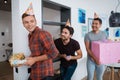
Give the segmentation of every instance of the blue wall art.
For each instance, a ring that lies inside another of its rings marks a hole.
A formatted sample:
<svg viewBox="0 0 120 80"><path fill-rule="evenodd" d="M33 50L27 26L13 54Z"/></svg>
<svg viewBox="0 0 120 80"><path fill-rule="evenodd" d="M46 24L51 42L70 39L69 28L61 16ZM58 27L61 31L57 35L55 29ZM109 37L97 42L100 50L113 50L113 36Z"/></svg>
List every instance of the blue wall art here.
<svg viewBox="0 0 120 80"><path fill-rule="evenodd" d="M120 29L118 28L119 29L114 29L114 36L116 37L120 37Z"/></svg>
<svg viewBox="0 0 120 80"><path fill-rule="evenodd" d="M78 9L78 22L81 23L85 23L86 19L85 21L86 17L86 11L83 9Z"/></svg>

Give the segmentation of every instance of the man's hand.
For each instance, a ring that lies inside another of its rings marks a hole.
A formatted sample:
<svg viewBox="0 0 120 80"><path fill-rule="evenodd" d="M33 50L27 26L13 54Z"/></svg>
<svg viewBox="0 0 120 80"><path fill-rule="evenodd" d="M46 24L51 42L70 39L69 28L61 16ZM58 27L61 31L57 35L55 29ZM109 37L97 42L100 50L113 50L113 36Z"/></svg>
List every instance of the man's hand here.
<svg viewBox="0 0 120 80"><path fill-rule="evenodd" d="M100 64L99 60L91 58L97 65L101 65Z"/></svg>
<svg viewBox="0 0 120 80"><path fill-rule="evenodd" d="M100 65L100 61L96 59L95 62L97 65Z"/></svg>
<svg viewBox="0 0 120 80"><path fill-rule="evenodd" d="M66 56L66 60L69 61L70 61L72 56L70 55L68 56Z"/></svg>
<svg viewBox="0 0 120 80"><path fill-rule="evenodd" d="M24 63L26 64L24 65L31 66L36 62L34 58L35 57L29 57L25 59L28 60Z"/></svg>
<svg viewBox="0 0 120 80"><path fill-rule="evenodd" d="M66 58L66 54L61 54L62 59L63 58Z"/></svg>

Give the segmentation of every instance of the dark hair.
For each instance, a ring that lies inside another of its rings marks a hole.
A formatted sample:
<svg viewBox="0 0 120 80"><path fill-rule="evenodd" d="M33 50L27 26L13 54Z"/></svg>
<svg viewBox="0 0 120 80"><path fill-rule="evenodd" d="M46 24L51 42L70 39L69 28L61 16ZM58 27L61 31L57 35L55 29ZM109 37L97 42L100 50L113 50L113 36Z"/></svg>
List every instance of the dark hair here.
<svg viewBox="0 0 120 80"><path fill-rule="evenodd" d="M72 27L66 26L62 28L63 31L64 28L68 29L68 30L70 33L70 35L73 35L74 31L74 29Z"/></svg>
<svg viewBox="0 0 120 80"><path fill-rule="evenodd" d="M92 20L98 20L100 24L102 24L102 20L99 18L95 18Z"/></svg>
<svg viewBox="0 0 120 80"><path fill-rule="evenodd" d="M28 16L31 16L31 15L25 13L22 14L22 19ZM32 15L34 18L35 16L36 15Z"/></svg>

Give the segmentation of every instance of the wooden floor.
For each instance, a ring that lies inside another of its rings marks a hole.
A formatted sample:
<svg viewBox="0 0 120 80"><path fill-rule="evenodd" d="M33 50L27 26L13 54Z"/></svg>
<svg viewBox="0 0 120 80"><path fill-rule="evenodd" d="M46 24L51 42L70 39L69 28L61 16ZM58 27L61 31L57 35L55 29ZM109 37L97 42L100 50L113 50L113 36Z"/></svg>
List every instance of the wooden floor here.
<svg viewBox="0 0 120 80"><path fill-rule="evenodd" d="M0 62L0 80L13 80L13 69L10 65L9 62L5 61L6 62Z"/></svg>
<svg viewBox="0 0 120 80"><path fill-rule="evenodd" d="M13 71L12 66L11 68L8 62L0 62L0 80L13 80ZM103 80L110 80L110 71L108 71L106 70L103 77ZM120 80L120 78L117 73L116 71L114 77L115 75L115 79L113 80ZM83 80L87 80L85 77ZM96 77L94 77L95 79L93 80L96 80Z"/></svg>
<svg viewBox="0 0 120 80"><path fill-rule="evenodd" d="M110 70L109 72L105 72L103 78L103 80L111 80ZM114 76L114 80L120 80L120 77L119 77L117 72L115 72Z"/></svg>
<svg viewBox="0 0 120 80"><path fill-rule="evenodd" d="M112 80L111 77L111 71L109 70L108 72L107 69L104 73L103 80ZM117 71L115 71L114 76L114 80L120 80L120 76L119 76ZM98 80L96 78L96 75L94 75L94 80ZM87 80L86 76L84 79L81 80Z"/></svg>

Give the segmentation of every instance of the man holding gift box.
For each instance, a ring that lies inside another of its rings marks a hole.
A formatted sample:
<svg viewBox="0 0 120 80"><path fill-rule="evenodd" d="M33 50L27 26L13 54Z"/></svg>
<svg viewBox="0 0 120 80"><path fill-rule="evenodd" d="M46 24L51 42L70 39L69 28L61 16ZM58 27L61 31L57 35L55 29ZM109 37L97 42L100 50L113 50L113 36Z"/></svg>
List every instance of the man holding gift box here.
<svg viewBox="0 0 120 80"><path fill-rule="evenodd" d="M104 80L102 78L104 73L105 67L104 65L100 64L100 63L93 53L91 49L91 45L92 41L102 41L107 39L107 35L104 31L100 31L99 28L101 27L102 21L95 12L94 17L92 24L92 31L88 32L86 35L84 40L85 42L86 49L88 54L87 63L87 74L88 72L87 80L93 80L94 76L94 72L96 71L96 76L97 80Z"/></svg>
<svg viewBox="0 0 120 80"><path fill-rule="evenodd" d="M58 51L55 46L54 43L54 42L50 33L48 33L48 32L41 29L37 26L36 26L37 24L34 13L33 14L32 4L30 4L30 5L26 12L24 13L23 13L22 17L22 21L24 26L29 32L28 38L29 42L29 47L31 51L31 53L30 57L26 58L25 66L26 65L31 66L31 72L30 77L31 79L29 80L52 80L50 79L54 74L53 63L53 59L58 55Z"/></svg>

